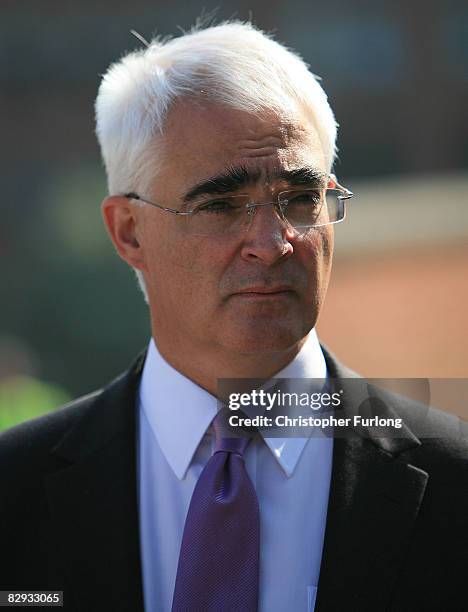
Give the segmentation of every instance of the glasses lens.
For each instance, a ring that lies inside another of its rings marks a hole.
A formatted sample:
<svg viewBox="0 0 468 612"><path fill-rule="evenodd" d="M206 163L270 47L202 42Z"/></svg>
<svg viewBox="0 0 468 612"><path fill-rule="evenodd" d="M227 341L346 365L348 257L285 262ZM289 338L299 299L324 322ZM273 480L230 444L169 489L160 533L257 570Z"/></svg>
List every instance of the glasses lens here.
<svg viewBox="0 0 468 612"><path fill-rule="evenodd" d="M202 236L217 235L236 233L248 227L250 218L246 205L250 202L250 198L244 194L239 196L225 196L213 199L196 206L194 214L187 218L191 233Z"/></svg>
<svg viewBox="0 0 468 612"><path fill-rule="evenodd" d="M279 197L279 207L278 214L288 222L293 228L307 228L320 226L338 222L344 219L345 207L344 201L338 197L343 194L338 190L329 189L325 190L299 190L280 192ZM248 230L252 217L255 213L255 207L246 208L251 202L251 198L245 194L238 196L224 196L201 203L194 208L194 214L186 218L187 228L191 234L201 236L210 236L230 234L235 234Z"/></svg>
<svg viewBox="0 0 468 612"><path fill-rule="evenodd" d="M328 189L326 192L326 198L328 215L329 219L328 223L335 223L343 220L345 216L345 200L343 200L343 194L340 190Z"/></svg>
<svg viewBox="0 0 468 612"><path fill-rule="evenodd" d="M286 218L291 225L296 228L303 228L320 226L338 222L344 218L344 202L338 197L343 194L337 190L329 189L325 192L322 190L309 190L282 192L280 195L280 201Z"/></svg>

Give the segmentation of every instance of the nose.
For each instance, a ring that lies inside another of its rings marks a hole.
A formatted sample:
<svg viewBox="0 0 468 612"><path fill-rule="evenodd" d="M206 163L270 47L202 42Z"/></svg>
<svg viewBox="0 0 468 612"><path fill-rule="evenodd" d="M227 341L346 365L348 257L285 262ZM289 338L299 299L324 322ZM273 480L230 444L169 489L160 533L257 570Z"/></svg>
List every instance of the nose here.
<svg viewBox="0 0 468 612"><path fill-rule="evenodd" d="M285 259L293 253L293 246L291 242L294 235L294 231L280 216L274 205L270 206L261 206L254 209L253 218L248 229L244 237L241 252L242 257L248 261L252 261L259 260L268 265L272 265L277 261L283 258Z"/></svg>

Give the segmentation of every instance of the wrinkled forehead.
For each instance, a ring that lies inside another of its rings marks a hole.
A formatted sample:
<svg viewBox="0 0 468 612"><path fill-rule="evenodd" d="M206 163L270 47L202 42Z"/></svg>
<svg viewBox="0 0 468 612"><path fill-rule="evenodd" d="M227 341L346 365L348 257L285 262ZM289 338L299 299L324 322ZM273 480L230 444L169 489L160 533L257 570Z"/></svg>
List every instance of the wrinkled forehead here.
<svg viewBox="0 0 468 612"><path fill-rule="evenodd" d="M165 179L170 181L176 172L180 190L188 190L202 181L216 176L243 173L246 185L253 186L257 183L272 185L282 178L285 172L308 168L324 174L326 165L324 154L317 130L311 121L302 112L283 112L263 111L254 113L212 103L201 104L190 100L180 100L168 112L161 149L162 173Z"/></svg>
<svg viewBox="0 0 468 612"><path fill-rule="evenodd" d="M221 137L227 134L241 134L254 137L258 134L280 136L287 142L303 122L306 114L297 107L279 110L264 109L250 110L244 110L220 103L191 97L177 99L172 105L167 113L164 130L169 142L175 142L180 134L188 129L195 134L199 135L208 131Z"/></svg>

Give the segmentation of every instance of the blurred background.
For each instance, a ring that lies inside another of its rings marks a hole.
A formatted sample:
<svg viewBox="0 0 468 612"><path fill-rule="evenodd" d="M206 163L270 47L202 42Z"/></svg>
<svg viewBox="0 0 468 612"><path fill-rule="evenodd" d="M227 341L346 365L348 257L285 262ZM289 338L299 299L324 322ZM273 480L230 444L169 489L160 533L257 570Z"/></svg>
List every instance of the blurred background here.
<svg viewBox="0 0 468 612"><path fill-rule="evenodd" d="M347 220L336 228L336 257L330 291L318 327L321 339L346 364L368 377L468 378L468 52L468 8L463 1L412 0L330 0L323 2L260 0L206 2L173 0L169 6L152 1L122 1L2 0L0 7L0 36L2 213L0 231L2 266L0 313L0 429L50 409L70 398L102 386L124 369L149 340L148 311L131 273L113 252L100 218L100 202L106 193L105 178L94 133L93 105L102 72L124 53L141 45L129 32L132 28L148 39L156 34L175 35L190 28L200 14L217 8L216 21L233 17L252 21L301 54L321 79L340 125L336 171L341 183L357 193L350 205Z"/></svg>

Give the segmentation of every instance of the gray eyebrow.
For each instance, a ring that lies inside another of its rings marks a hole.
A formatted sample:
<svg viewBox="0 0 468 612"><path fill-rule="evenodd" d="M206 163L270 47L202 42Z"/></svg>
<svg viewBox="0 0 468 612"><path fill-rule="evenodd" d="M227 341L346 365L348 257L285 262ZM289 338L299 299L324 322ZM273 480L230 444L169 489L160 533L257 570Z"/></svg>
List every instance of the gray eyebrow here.
<svg viewBox="0 0 468 612"><path fill-rule="evenodd" d="M192 187L183 197L183 202L188 203L200 196L223 195L235 192L245 187L255 185L260 181L262 174L261 169L248 169L244 166L229 168L224 172L201 182ZM312 167L303 167L298 169L288 170L282 170L268 174L269 179L277 179L285 181L291 186L308 185L314 187L322 187L326 181L327 174Z"/></svg>

